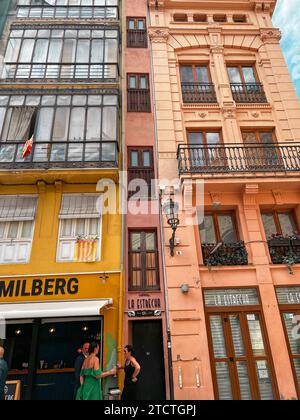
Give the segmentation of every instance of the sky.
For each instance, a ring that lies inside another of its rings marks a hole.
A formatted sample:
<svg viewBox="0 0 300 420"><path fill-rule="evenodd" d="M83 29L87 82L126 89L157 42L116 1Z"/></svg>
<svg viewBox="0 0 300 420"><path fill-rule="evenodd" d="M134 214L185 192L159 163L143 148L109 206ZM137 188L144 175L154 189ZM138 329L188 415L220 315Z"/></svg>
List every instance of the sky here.
<svg viewBox="0 0 300 420"><path fill-rule="evenodd" d="M300 99L300 0L277 0L277 6L273 18L274 26L280 28L283 35L281 43L283 50L294 84L295 84L299 99Z"/></svg>

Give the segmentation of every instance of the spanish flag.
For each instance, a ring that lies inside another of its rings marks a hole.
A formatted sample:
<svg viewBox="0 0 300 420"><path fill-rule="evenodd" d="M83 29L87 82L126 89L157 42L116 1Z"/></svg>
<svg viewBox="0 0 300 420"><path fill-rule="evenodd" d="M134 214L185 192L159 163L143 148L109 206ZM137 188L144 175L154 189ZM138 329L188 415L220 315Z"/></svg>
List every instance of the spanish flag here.
<svg viewBox="0 0 300 420"><path fill-rule="evenodd" d="M78 262L95 262L97 258L97 240L91 239L93 240L79 240L76 242L75 253L75 261Z"/></svg>
<svg viewBox="0 0 300 420"><path fill-rule="evenodd" d="M24 159L31 154L31 153L33 146L33 136L28 140L27 140L24 146L22 154L22 159Z"/></svg>

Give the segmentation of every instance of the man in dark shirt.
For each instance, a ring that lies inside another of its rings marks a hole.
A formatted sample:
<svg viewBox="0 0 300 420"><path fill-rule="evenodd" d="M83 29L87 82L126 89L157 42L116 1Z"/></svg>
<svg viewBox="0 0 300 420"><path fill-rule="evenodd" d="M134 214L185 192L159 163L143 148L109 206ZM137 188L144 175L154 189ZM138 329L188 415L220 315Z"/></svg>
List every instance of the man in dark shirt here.
<svg viewBox="0 0 300 420"><path fill-rule="evenodd" d="M5 352L3 347L0 347L0 401L5 399L4 390L7 378L8 368L8 366L4 359L4 352Z"/></svg>
<svg viewBox="0 0 300 420"><path fill-rule="evenodd" d="M89 355L89 351L90 343L84 343L81 349L81 353L80 354L77 358L75 362L75 381L74 398L76 399L77 392L80 386L80 375L82 368L83 364L85 360Z"/></svg>

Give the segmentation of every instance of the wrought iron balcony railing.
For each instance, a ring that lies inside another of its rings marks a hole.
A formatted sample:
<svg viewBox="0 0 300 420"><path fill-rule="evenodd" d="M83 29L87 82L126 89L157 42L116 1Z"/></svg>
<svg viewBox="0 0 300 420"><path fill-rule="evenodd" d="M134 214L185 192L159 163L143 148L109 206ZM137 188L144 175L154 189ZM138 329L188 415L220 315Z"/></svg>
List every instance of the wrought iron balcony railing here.
<svg viewBox="0 0 300 420"><path fill-rule="evenodd" d="M203 244L202 249L204 265L209 266L227 266L248 265L248 254L244 242L240 240L240 242L228 244L223 244L213 252L216 247L216 244Z"/></svg>
<svg viewBox="0 0 300 420"><path fill-rule="evenodd" d="M136 190L136 185L132 183L131 187L134 191L128 191L128 197L130 198L133 196L137 197L139 196L143 198L151 198L152 196L152 182L155 178L154 169L152 168L148 168L150 169L144 168L141 169L137 168L133 168L135 169L130 168L128 171L128 183L129 183L141 180L144 181L145 190L139 190L138 186Z"/></svg>
<svg viewBox="0 0 300 420"><path fill-rule="evenodd" d="M119 148L117 142L98 142L94 141L76 142L34 142L31 154L24 159L22 157L22 153L24 146L24 142L0 142L0 169L34 169L41 168L45 169L66 168L103 168L118 167L118 156Z"/></svg>
<svg viewBox="0 0 300 420"><path fill-rule="evenodd" d="M214 85L209 83L182 83L182 94L184 103L217 103L217 99Z"/></svg>
<svg viewBox="0 0 300 420"><path fill-rule="evenodd" d="M239 84L233 83L235 84L231 84L231 88L233 96L234 101L238 103L268 103L265 93L263 85L258 83L252 84Z"/></svg>
<svg viewBox="0 0 300 420"><path fill-rule="evenodd" d="M180 175L188 173L209 174L223 173L224 174L250 172L293 172L300 171L300 143L277 144L242 144L240 145L234 144L211 146L179 145L178 150L178 161L179 171Z"/></svg>
<svg viewBox="0 0 300 420"><path fill-rule="evenodd" d="M17 18L24 19L24 18L37 19L42 19L40 18L49 19L53 18L56 19L88 19L109 20L113 20L115 21L119 19L119 8L116 6L78 6L62 6L64 5L57 6L53 6L45 4L43 5L23 5L19 4L17 7Z"/></svg>
<svg viewBox="0 0 300 420"><path fill-rule="evenodd" d="M82 63L78 64L70 63L59 63L55 64L43 63L5 63L2 73L2 78L8 81L15 80L13 81L26 80L66 80L95 80L105 82L117 82L119 75L119 67L117 63L101 63L97 64L89 63Z"/></svg>
<svg viewBox="0 0 300 420"><path fill-rule="evenodd" d="M147 30L146 29L142 29L140 30L136 29L132 30L133 29L128 29L127 32L127 47L130 48L147 48L148 44L147 34Z"/></svg>
<svg viewBox="0 0 300 420"><path fill-rule="evenodd" d="M276 238L268 240L268 245L271 258L273 264L284 264L288 265L297 263L300 264L300 239Z"/></svg>
<svg viewBox="0 0 300 420"><path fill-rule="evenodd" d="M150 89L127 89L127 111L130 112L151 112L151 108Z"/></svg>

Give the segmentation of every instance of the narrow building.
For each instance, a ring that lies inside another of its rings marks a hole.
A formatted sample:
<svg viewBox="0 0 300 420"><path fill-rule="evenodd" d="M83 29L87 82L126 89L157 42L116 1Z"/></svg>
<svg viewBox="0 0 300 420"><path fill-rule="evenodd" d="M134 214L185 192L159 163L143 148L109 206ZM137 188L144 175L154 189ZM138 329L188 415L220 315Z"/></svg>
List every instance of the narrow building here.
<svg viewBox="0 0 300 420"><path fill-rule="evenodd" d="M204 1L150 0L150 36L153 54L154 92L157 121L159 179L180 179L181 194L176 187L161 183L162 200L173 199L173 210L183 196L184 202L179 217L180 223L169 245L172 232L167 222L176 229L170 218L164 220L164 240L171 333L174 389L175 399L244 399L294 399L299 397L300 373L298 319L300 307L300 230L300 177L300 106L280 46L280 31L271 25L276 0Z"/></svg>
<svg viewBox="0 0 300 420"><path fill-rule="evenodd" d="M3 3L5 22L1 20L0 27L2 34L0 46L1 65L0 76L0 316L6 320L6 356L9 366L9 380L21 382L21 399L47 400L72 399L74 395L74 362L82 343L97 341L100 345L100 357L103 370L111 369L116 363L122 349L122 320L123 312L121 260L121 218L117 210L119 205L119 170L122 160L120 154L121 146L120 55L121 49L119 0L88 1L32 0L12 0ZM115 200L116 211L106 211L107 184ZM117 386L117 378L110 378L103 381L104 398L108 397L109 389Z"/></svg>

